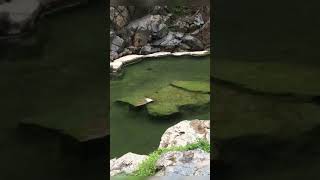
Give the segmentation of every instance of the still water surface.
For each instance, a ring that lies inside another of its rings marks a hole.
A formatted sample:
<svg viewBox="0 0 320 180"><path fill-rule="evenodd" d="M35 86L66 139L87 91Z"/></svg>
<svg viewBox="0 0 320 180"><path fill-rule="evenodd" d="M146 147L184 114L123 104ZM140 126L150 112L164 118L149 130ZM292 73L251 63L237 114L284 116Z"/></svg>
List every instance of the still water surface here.
<svg viewBox="0 0 320 180"><path fill-rule="evenodd" d="M54 132L36 129L26 129L19 127L19 122L27 118L50 123L55 125L55 121L64 122L66 127L76 127L79 121L83 121L92 118L104 118L107 124L107 111L108 101L107 76L105 60L105 45L106 41L101 38L105 32L104 20L105 14L103 4L96 1L86 6L55 14L41 21L36 31L31 35L18 44L3 45L0 54L0 89L1 93L0 160L0 179L50 179L55 180L60 179L98 179L106 175L105 166L106 154L102 155L98 149L93 149L72 143Z"/></svg>

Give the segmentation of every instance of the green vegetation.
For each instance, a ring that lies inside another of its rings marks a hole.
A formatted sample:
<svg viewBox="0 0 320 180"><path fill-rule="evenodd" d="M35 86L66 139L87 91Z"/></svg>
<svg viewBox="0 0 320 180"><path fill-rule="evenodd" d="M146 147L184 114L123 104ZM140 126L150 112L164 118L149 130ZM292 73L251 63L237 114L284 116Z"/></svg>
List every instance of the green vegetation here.
<svg viewBox="0 0 320 180"><path fill-rule="evenodd" d="M154 102L147 104L147 110L150 115L158 117L161 116L167 116L178 113L180 108L195 107L200 107L209 103L210 101L210 97L208 93L210 92L210 85L208 82L194 81L175 81L169 85L149 95L142 96L141 93L132 96L119 99L118 101L122 102L127 103L135 107L140 106L145 104L145 98L150 97Z"/></svg>
<svg viewBox="0 0 320 180"><path fill-rule="evenodd" d="M172 86L168 86L151 95L151 98L154 99L154 102L147 105L147 109L149 114L153 116L166 116L171 115L177 113L179 113L179 108L192 106L193 107L199 107L209 103L210 101L210 96L207 94L198 93L182 90L184 89L177 88Z"/></svg>
<svg viewBox="0 0 320 180"><path fill-rule="evenodd" d="M239 91L236 89L226 87L218 84L214 84L215 94L214 107L211 112L217 117L219 117L218 125L219 129L215 134L216 139L229 139L243 136L258 135L269 135L280 139L289 137L298 136L302 133L311 129L320 124L320 108L318 105L310 103L300 102L293 98L252 94L245 91Z"/></svg>
<svg viewBox="0 0 320 180"><path fill-rule="evenodd" d="M188 14L189 10L190 11L188 7L184 6L173 6L169 7L170 10L174 15L181 16Z"/></svg>
<svg viewBox="0 0 320 180"><path fill-rule="evenodd" d="M174 81L174 82L170 84L173 85L173 86L182 88L186 90L197 92L206 93L210 93L210 83L208 82L192 81Z"/></svg>
<svg viewBox="0 0 320 180"><path fill-rule="evenodd" d="M138 170L129 175L134 176L151 176L155 174L156 172L156 168L155 164L162 154L173 151L185 151L197 149L200 149L204 151L209 153L210 151L210 145L208 141L203 139L197 139L199 140L195 143L189 144L185 146L172 147L166 148L161 148L156 150L150 154L149 155L147 159L140 164Z"/></svg>

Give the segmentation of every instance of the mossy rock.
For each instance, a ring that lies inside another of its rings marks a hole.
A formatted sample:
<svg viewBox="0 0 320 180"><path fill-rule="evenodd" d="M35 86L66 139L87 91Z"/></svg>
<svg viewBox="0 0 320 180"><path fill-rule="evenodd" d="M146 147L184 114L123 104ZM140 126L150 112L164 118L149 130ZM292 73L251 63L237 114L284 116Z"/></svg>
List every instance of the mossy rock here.
<svg viewBox="0 0 320 180"><path fill-rule="evenodd" d="M171 85L169 86L164 88L154 93L151 97L154 101L154 102L147 105L147 110L150 115L155 116L167 116L179 113L179 108L184 107L200 107L210 102L210 96L207 94L192 92L172 86Z"/></svg>
<svg viewBox="0 0 320 180"><path fill-rule="evenodd" d="M210 82L188 81L173 81L170 85L159 90L153 93L144 95L140 94L135 94L131 96L122 98L117 101L119 102L123 102L135 107L142 106L146 105L147 112L152 116L160 117L173 115L179 113L181 108L195 108L204 106L210 102L210 97L208 93L210 92ZM147 97L153 100L153 102L149 103L145 100Z"/></svg>
<svg viewBox="0 0 320 180"><path fill-rule="evenodd" d="M171 85L190 91L205 93L210 93L210 84L209 82L193 81L175 81L171 83Z"/></svg>
<svg viewBox="0 0 320 180"><path fill-rule="evenodd" d="M135 96L125 97L118 100L118 102L126 103L134 107L137 107L142 106L148 103L145 99L146 99L146 97L137 95L138 96Z"/></svg>
<svg viewBox="0 0 320 180"><path fill-rule="evenodd" d="M266 62L248 61L240 60L236 61L226 60L215 61L214 69L211 73L211 77L221 80L233 83L241 86L245 88L251 89L262 92L277 94L289 94L311 96L316 96L320 95L320 84L318 78L320 75L319 67L303 64L284 62Z"/></svg>

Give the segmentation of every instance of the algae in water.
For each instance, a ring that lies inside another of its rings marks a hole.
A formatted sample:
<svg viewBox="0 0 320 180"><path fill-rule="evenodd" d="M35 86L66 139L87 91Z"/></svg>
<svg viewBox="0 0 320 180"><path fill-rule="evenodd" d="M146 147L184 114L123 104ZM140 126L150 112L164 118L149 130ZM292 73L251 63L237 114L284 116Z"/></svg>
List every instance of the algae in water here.
<svg viewBox="0 0 320 180"><path fill-rule="evenodd" d="M147 111L149 115L159 117L172 115L180 112L180 108L185 107L200 107L205 105L210 102L210 97L208 93L210 92L210 86L209 82L187 81L175 81L169 85L159 90L148 96L139 95L137 96L133 96L122 98L118 101L122 102L127 103L135 107L147 104L146 105ZM153 102L146 104L145 100L146 97L152 98Z"/></svg>

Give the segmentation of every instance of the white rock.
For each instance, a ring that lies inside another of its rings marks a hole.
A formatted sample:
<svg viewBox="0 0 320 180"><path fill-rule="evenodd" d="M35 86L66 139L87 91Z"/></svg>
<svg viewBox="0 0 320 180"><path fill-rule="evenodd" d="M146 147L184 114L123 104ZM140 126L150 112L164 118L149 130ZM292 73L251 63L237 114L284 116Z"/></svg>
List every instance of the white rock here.
<svg viewBox="0 0 320 180"><path fill-rule="evenodd" d="M183 146L189 144L194 143L199 139L205 139L209 141L210 143L210 120L196 120L188 121L190 120L185 120L167 129L163 135L162 135L159 147L160 148L178 146Z"/></svg>
<svg viewBox="0 0 320 180"><path fill-rule="evenodd" d="M155 176L209 176L210 174L210 154L199 149L195 149L197 150L184 151L180 152L181 151L176 151L168 152L164 154L161 155L159 159L156 163L156 168L159 169Z"/></svg>
<svg viewBox="0 0 320 180"><path fill-rule="evenodd" d="M118 72L122 67L123 66L136 62L140 61L142 59L146 58L150 59L155 57L159 57L172 56L187 56L185 55L194 56L205 56L209 54L210 52L211 51L203 50L205 51L201 51L183 52L177 52L173 53L169 52L158 52L150 54L144 55L130 55L124 56L114 60L113 62L110 62L110 67L112 70L112 72Z"/></svg>
<svg viewBox="0 0 320 180"><path fill-rule="evenodd" d="M145 98L146 103L154 102L153 101L153 99L149 98Z"/></svg>
<svg viewBox="0 0 320 180"><path fill-rule="evenodd" d="M137 169L141 162L142 162L149 156L144 155L140 155L129 152L129 153L126 154L117 159L115 158L110 160L110 176L113 176L124 173L126 174L131 173Z"/></svg>

